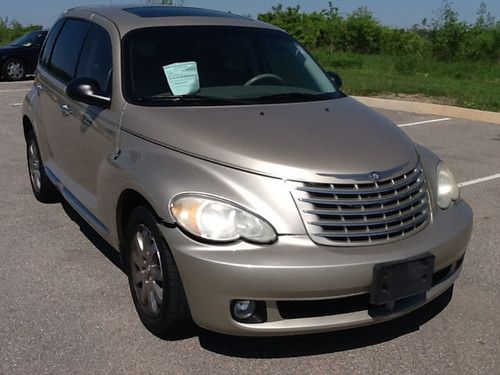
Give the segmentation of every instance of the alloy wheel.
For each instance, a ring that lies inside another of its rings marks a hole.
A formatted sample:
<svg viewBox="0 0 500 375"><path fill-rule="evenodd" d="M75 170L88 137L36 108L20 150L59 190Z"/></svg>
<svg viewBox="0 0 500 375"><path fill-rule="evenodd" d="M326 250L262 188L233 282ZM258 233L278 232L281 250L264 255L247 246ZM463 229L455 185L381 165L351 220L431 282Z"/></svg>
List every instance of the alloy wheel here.
<svg viewBox="0 0 500 375"><path fill-rule="evenodd" d="M164 297L163 278L163 273L160 254L156 241L152 235L151 231L144 225L140 225L135 233L131 247L130 258L130 264L133 283L136 296L144 312L151 316L155 316L159 315L162 302Z"/></svg>
<svg viewBox="0 0 500 375"><path fill-rule="evenodd" d="M10 79L20 79L24 76L25 72L24 67L22 63L18 61L12 61L7 64L6 69L7 74Z"/></svg>
<svg viewBox="0 0 500 375"><path fill-rule="evenodd" d="M29 145L28 152L28 163L31 181L35 191L40 192L42 180L41 182L40 158L38 150L36 143L32 140Z"/></svg>

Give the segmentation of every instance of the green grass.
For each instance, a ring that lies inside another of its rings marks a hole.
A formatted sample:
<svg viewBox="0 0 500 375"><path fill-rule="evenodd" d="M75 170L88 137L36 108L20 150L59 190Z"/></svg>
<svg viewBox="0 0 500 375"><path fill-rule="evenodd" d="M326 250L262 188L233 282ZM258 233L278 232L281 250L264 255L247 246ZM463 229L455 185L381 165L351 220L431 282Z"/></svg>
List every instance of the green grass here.
<svg viewBox="0 0 500 375"><path fill-rule="evenodd" d="M454 62L450 63L408 56L403 57L359 54L338 52L332 54L326 49L313 50L314 55L327 70L335 71L341 75L344 83L343 91L351 95L418 94L431 98L431 101L442 102L468 108L500 112L500 64L496 63L474 62Z"/></svg>

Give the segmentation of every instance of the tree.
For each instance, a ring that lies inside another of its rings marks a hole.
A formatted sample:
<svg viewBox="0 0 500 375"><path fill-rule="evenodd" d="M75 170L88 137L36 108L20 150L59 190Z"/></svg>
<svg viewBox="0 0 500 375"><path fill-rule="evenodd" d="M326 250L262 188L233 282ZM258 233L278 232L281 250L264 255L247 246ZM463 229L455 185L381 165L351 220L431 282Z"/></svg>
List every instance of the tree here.
<svg viewBox="0 0 500 375"><path fill-rule="evenodd" d="M477 14L477 19L475 25L477 27L483 29L490 29L494 28L495 24L495 17L491 15L491 14L487 9L486 5L483 1L482 3L481 1L479 9L476 14Z"/></svg>
<svg viewBox="0 0 500 375"><path fill-rule="evenodd" d="M328 9L323 11L323 12L326 17L326 41L329 45L330 53L332 53L335 49L339 50L342 49L342 18L339 13L339 8L334 6L332 1L330 1Z"/></svg>
<svg viewBox="0 0 500 375"><path fill-rule="evenodd" d="M0 46L8 43L18 38L27 33L32 31L41 30L43 26L37 25L33 25L23 26L17 21L13 20L11 21L7 18L4 19L0 18Z"/></svg>
<svg viewBox="0 0 500 375"><path fill-rule="evenodd" d="M284 8L282 4L277 5L272 7L270 12L258 15L258 19L264 22L270 23L276 26L285 30L296 38L302 42L304 42L304 36L303 17L300 12L300 6Z"/></svg>
<svg viewBox="0 0 500 375"><path fill-rule="evenodd" d="M459 13L452 8L452 4L450 0L444 0L437 19L432 20L430 36L433 47L433 51L434 55L443 60L454 60L459 56L460 48L465 35L468 30L468 25L464 22L459 20L458 14Z"/></svg>
<svg viewBox="0 0 500 375"><path fill-rule="evenodd" d="M346 51L365 54L373 54L378 53L394 56L401 62L401 72L414 72L420 62L432 57L447 61L451 60L500 61L500 25L482 2L477 13L477 21L473 24L469 24L459 19L458 13L453 9L451 0L444 0L436 17L431 20L424 19L421 23L409 28L397 29L381 25L367 8L359 8L346 16L341 16L333 1L328 2L328 8L320 12L304 13L299 6L285 7L280 4L271 7L271 11L258 16L259 20L270 23L285 30L311 49L328 49L331 55L334 51Z"/></svg>
<svg viewBox="0 0 500 375"><path fill-rule="evenodd" d="M488 11L484 2L482 2L477 13L477 19L475 23L464 36L461 47L461 55L460 57L473 60L497 60L500 56L500 27L495 28L495 17Z"/></svg>
<svg viewBox="0 0 500 375"><path fill-rule="evenodd" d="M346 44L349 50L353 52L364 53L370 54L379 52L382 28L378 21L374 18L372 13L365 7L360 7L347 17L344 24L346 36Z"/></svg>

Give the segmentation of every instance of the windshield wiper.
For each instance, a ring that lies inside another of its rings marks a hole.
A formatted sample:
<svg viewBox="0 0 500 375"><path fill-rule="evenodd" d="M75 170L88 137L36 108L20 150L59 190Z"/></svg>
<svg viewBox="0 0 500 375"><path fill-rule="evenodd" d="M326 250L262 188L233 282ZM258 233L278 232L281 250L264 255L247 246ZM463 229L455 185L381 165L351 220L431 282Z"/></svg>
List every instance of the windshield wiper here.
<svg viewBox="0 0 500 375"><path fill-rule="evenodd" d="M261 96L252 100L264 102L273 101L281 102L282 101L286 101L293 100L291 101L300 100L310 101L326 99L330 98L331 94L329 93L322 93L316 94L296 92L289 93L284 93Z"/></svg>
<svg viewBox="0 0 500 375"><path fill-rule="evenodd" d="M241 100L226 98L203 95L197 94L191 94L187 95L176 96L170 95L160 95L142 98L137 99L140 101L165 102L165 101L170 102L178 103L183 102L207 102L213 104L247 104L248 102Z"/></svg>

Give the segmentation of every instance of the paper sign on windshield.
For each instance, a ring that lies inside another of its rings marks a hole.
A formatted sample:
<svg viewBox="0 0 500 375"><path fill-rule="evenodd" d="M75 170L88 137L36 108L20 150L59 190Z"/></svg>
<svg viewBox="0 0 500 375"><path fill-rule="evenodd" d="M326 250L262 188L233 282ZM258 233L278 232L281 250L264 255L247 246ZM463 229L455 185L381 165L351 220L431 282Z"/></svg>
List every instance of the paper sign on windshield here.
<svg viewBox="0 0 500 375"><path fill-rule="evenodd" d="M163 66L164 72L172 92L172 94L176 96L192 94L198 92L200 88L198 71L196 62L181 62Z"/></svg>

